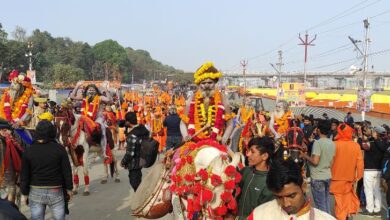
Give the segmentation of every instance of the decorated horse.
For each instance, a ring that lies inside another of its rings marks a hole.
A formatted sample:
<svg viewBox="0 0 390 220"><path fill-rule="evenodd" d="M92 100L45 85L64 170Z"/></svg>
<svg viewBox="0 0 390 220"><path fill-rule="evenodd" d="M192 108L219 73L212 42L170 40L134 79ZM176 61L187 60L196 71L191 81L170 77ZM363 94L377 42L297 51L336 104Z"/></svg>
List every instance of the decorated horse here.
<svg viewBox="0 0 390 220"><path fill-rule="evenodd" d="M55 123L57 127L59 136L58 139L67 148L72 161L74 189L73 190L74 194L78 194L79 182L79 169L82 168L84 179L85 188L84 189L83 195L89 195L89 173L88 169L91 163L90 153L94 153L100 155L103 159L102 149L99 145L101 136L97 131L91 134L87 133L88 126L85 121L82 121L83 115L73 114L69 108L64 106L58 110L55 115ZM106 152L110 157L103 162L105 176L101 181L102 184L106 183L109 175L108 166L110 167L111 177L113 177L115 172L115 182L119 182L119 176L117 164L117 160L112 152L115 145L110 130L107 128L107 148Z"/></svg>
<svg viewBox="0 0 390 220"><path fill-rule="evenodd" d="M4 197L13 202L19 198L18 188L19 174L21 166L21 155L25 147L26 146L32 143L32 138L29 132L25 128L31 120L31 115L33 100L33 95L35 92L30 79L24 74L19 74L19 71L14 70L9 75L8 79L11 84L10 87L5 89L2 93L0 101L0 150L0 182Z"/></svg>
<svg viewBox="0 0 390 220"><path fill-rule="evenodd" d="M1 197L15 203L16 205L20 206L21 196L19 186L19 179L21 168L21 161L22 155L25 149L24 143L20 137L11 126L7 121L0 120L0 175Z"/></svg>
<svg viewBox="0 0 390 220"><path fill-rule="evenodd" d="M176 219L221 219L228 213L237 213L236 197L240 192L238 185L240 181L241 177L237 170L240 163L241 157L241 153L232 153L229 155L226 147L214 141L201 141L197 143L190 142L184 145L175 151L172 158L165 161L165 165L159 164L155 165L149 175L155 177L143 182L137 191L132 202L132 214L135 216L153 219L162 217L173 210Z"/></svg>

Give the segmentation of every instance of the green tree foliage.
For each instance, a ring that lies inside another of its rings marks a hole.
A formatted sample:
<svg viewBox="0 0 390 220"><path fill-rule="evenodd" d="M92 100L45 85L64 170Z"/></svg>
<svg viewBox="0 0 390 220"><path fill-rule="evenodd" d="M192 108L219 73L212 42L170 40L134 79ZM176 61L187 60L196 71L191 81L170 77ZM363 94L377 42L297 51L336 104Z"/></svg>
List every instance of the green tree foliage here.
<svg viewBox="0 0 390 220"><path fill-rule="evenodd" d="M142 50L135 50L129 47L126 50L129 59L133 65L132 65L131 69L131 73L134 74L134 78L138 79L155 80L164 80L174 76L175 80L180 80L184 76L184 72L167 65L163 65L160 61L153 60L148 51Z"/></svg>
<svg viewBox="0 0 390 220"><path fill-rule="evenodd" d="M108 80L113 79L120 80L124 72L128 71L130 66L130 62L127 56L124 48L117 42L113 40L106 40L96 44L92 49L92 53L94 56L96 61L94 65L95 65L96 76L105 76L102 78ZM94 74L95 76L95 71Z"/></svg>
<svg viewBox="0 0 390 220"><path fill-rule="evenodd" d="M85 74L83 69L75 67L75 66L68 64L54 64L51 69L51 73L48 78L44 80L46 85L55 86L65 86L65 87L79 80L84 80L85 78Z"/></svg>
<svg viewBox="0 0 390 220"><path fill-rule="evenodd" d="M5 43L6 48L3 60L3 70L5 70L5 72L10 72L14 69L18 70L20 71L25 69L28 68L28 60L26 56L25 55L25 48L27 47L26 43L20 42L14 40L10 40Z"/></svg>
<svg viewBox="0 0 390 220"><path fill-rule="evenodd" d="M3 30L2 24L0 22L0 80L5 77L4 70L4 65L6 64L5 59L7 56L7 52L8 50L6 46L7 37L7 33Z"/></svg>
<svg viewBox="0 0 390 220"><path fill-rule="evenodd" d="M24 73L28 68L28 59L25 55L28 51L27 42L32 42L33 47L32 52L32 57L33 67L36 71L37 81L44 82L48 85L54 85L59 83L70 84L82 79L89 80L120 80L124 83L130 83L133 75L135 83L139 83L145 80L158 80L173 79L180 82L188 80L190 74L185 74L181 71L153 59L148 51L142 50L135 50L129 47L125 48L115 41L110 39L98 43L92 46L84 42L76 42L66 37L54 37L48 32L37 29L33 31L31 35L27 36L24 29L17 26L12 35L14 39L10 40L6 39L8 35L3 29L0 22L0 77L3 70L4 73L1 79L5 80L9 72L14 68Z"/></svg>

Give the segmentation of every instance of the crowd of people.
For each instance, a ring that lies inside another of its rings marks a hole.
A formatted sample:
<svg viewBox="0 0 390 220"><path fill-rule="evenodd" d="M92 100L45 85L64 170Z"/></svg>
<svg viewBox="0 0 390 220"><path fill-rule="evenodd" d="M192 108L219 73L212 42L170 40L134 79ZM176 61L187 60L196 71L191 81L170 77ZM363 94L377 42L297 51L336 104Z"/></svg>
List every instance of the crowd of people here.
<svg viewBox="0 0 390 220"><path fill-rule="evenodd" d="M390 208L390 193L387 189L390 183L390 126L374 126L368 121L356 122L349 111L342 121L323 115L321 119L309 115L294 115L285 100L277 100L274 112L255 109L247 95L243 93L241 106L233 106L224 91L219 90L216 85L222 74L210 63L206 63L195 72L194 79L198 89L189 95L175 89L174 83L170 81L163 86L154 83L149 93L132 90L121 93L112 93L107 83L98 86L80 81L62 104L50 103L46 97L33 94L31 83L27 77L14 71L10 76L11 87L3 93L0 105L0 117L6 120L0 122L1 177L0 182L7 191L6 199L12 202L16 200L16 187L20 186L22 202L29 205L32 219L44 219L45 207L49 206L55 219L64 219L67 212L67 202L71 200L79 183L79 176L70 168L87 162L87 157L78 155L74 148L82 131L86 133L89 145L99 145L101 156L105 164L116 163L115 150L124 150L125 154L119 164L128 170L130 186L136 192L142 182L143 159L142 154L142 141L151 138L158 142L158 152L171 159L176 152L190 164L189 154L182 156L183 152L194 147L189 143L205 143L217 147L216 142L226 149L218 149L228 155L232 152L242 153L244 160L236 168L240 175L235 177L236 185L230 190L225 189L222 205L212 210L205 204L196 207L195 202L199 192L183 192L183 188L177 187L191 186L197 177L203 177L201 173L186 173L181 169L184 165L176 160L165 159L176 164L173 172L192 175L185 185L176 179L172 179L171 192L188 201L194 197L193 206L187 205L185 219L197 219L203 217L213 219L347 219L359 213L369 217L381 217L382 195L381 186L386 193L386 201ZM74 137L65 139L57 133L62 129L57 127L55 117L66 119L70 126L76 124L78 131ZM0 203L1 215L14 215L13 207L3 208L3 199ZM88 193L89 177L87 164L84 170L84 182ZM180 199L178 203L172 202L173 208L184 208ZM219 180L214 174L205 174L213 181ZM331 206L331 195L334 195L335 205ZM206 187L209 182L205 181L201 187ZM208 210L205 214L203 208Z"/></svg>

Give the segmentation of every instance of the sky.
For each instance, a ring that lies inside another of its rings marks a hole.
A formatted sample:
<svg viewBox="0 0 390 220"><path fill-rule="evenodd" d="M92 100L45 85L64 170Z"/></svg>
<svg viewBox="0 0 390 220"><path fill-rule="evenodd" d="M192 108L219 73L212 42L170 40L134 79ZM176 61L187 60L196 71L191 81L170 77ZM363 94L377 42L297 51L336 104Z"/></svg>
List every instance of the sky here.
<svg viewBox="0 0 390 220"><path fill-rule="evenodd" d="M370 40L368 66L371 71L390 71L390 0L330 0L322 1L296 0L274 0L270 1L250 0L115 0L108 1L98 0L68 0L64 1L54 0L0 0L1 10L0 21L11 39L11 32L18 26L26 29L28 34L37 29L51 33L53 37L68 37L75 41L83 41L92 45L108 39L116 40L124 47L147 50L153 58L163 63L185 71L195 71L203 62L212 61L216 67L224 72L241 71L240 61L246 60L248 72L274 71L270 64L278 63L278 51L282 50L283 62L282 72L304 71L304 46L299 45L299 33L303 39L307 30L309 40L316 38L312 43L316 45L308 47L307 70L313 72L326 72L349 71L351 65L362 68L362 60L347 36L363 41L365 37L364 19L369 18L369 36ZM364 45L361 43L357 46L363 49Z"/></svg>

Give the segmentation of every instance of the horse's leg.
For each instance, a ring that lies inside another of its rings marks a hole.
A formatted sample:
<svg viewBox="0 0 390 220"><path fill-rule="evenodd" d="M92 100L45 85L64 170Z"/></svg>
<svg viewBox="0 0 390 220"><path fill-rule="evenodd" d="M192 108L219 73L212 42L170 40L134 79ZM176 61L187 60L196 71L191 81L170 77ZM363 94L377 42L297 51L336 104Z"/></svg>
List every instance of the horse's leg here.
<svg viewBox="0 0 390 220"><path fill-rule="evenodd" d="M5 171L6 186L7 196L7 200L13 203L15 202L16 186L16 174L13 169L13 168L8 169L10 170Z"/></svg>
<svg viewBox="0 0 390 220"><path fill-rule="evenodd" d="M103 163L102 163L104 171L104 172L103 176L101 180L101 184L106 184L108 180L109 173L108 169L109 169L110 164L106 164L105 161L103 153L103 150L102 150L98 153L102 156L103 160Z"/></svg>
<svg viewBox="0 0 390 220"><path fill-rule="evenodd" d="M89 146L85 144L84 143L83 148L84 146L83 161L83 170L84 178L85 188L83 194L85 196L86 196L90 195L89 188L89 173L88 169L89 165L89 161L88 157L89 151ZM85 147L84 145L85 145L87 146Z"/></svg>
<svg viewBox="0 0 390 220"><path fill-rule="evenodd" d="M79 181L78 168L80 168L74 165L73 166L73 184L74 182L73 193L74 195L78 194Z"/></svg>
<svg viewBox="0 0 390 220"><path fill-rule="evenodd" d="M103 160L102 166L103 164L104 171L104 175L101 180L101 184L106 184L108 180L109 173L108 172L108 168L110 165L105 163Z"/></svg>
<svg viewBox="0 0 390 220"><path fill-rule="evenodd" d="M112 154L114 166L115 168L115 182L118 183L120 182L119 173L119 168L117 159L115 155L116 151L117 150L113 150Z"/></svg>
<svg viewBox="0 0 390 220"><path fill-rule="evenodd" d="M8 195L7 200L13 203L15 202L16 186L17 185L11 185L7 187L8 189Z"/></svg>

